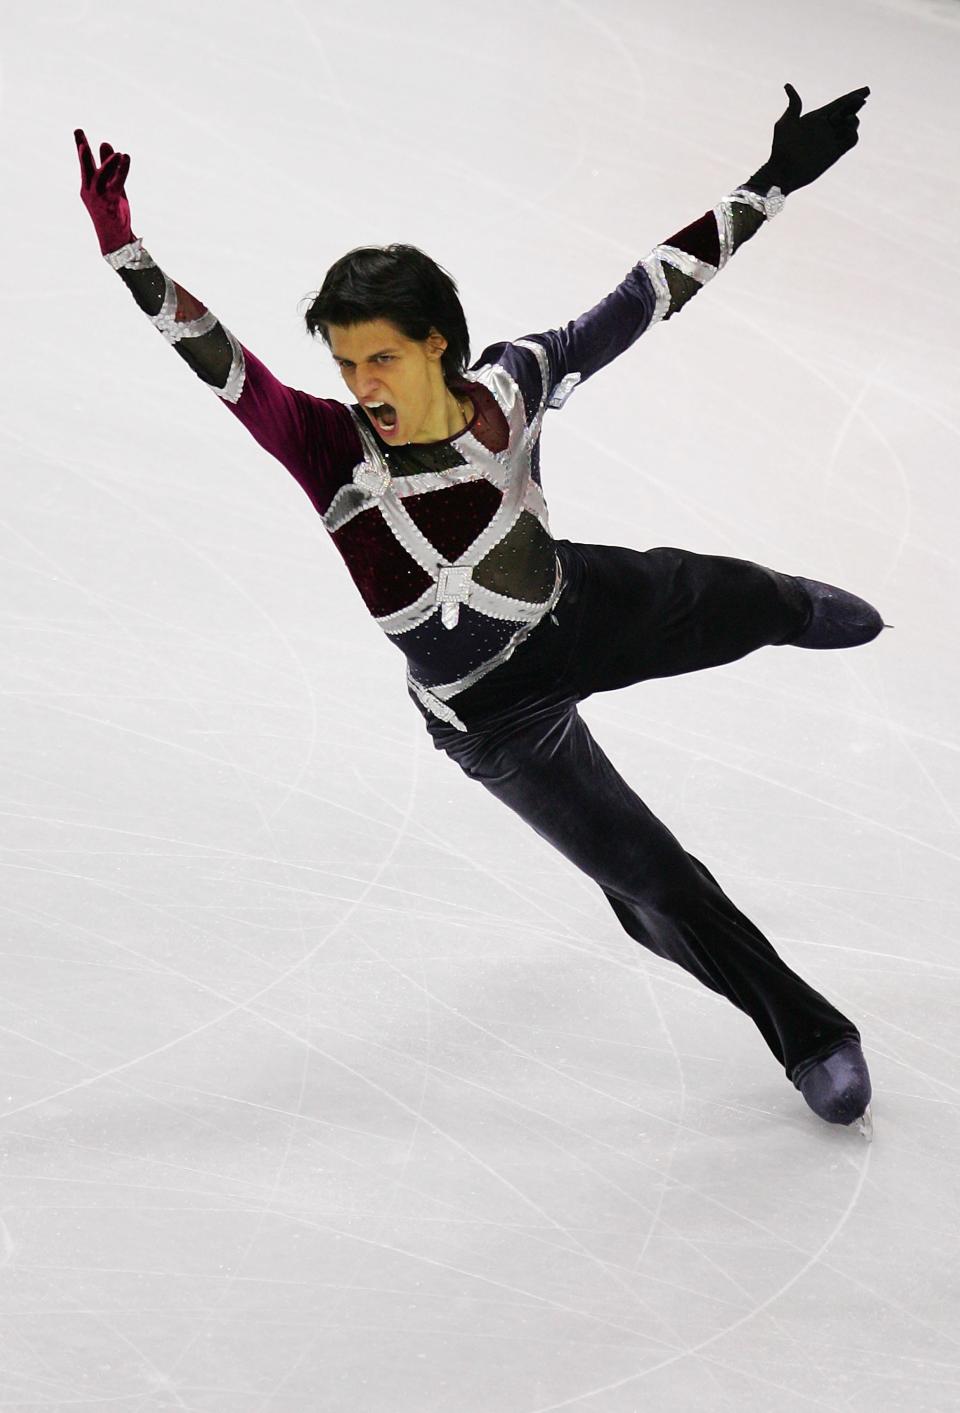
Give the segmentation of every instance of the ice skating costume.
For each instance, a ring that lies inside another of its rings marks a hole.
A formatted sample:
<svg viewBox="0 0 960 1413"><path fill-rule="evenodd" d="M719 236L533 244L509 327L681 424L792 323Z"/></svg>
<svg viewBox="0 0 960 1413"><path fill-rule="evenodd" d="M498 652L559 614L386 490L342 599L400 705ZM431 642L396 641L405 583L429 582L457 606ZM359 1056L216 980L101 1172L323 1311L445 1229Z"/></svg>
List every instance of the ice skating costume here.
<svg viewBox="0 0 960 1413"><path fill-rule="evenodd" d="M762 646L839 647L870 641L883 625L875 608L845 591L745 561L664 547L645 551L552 538L540 478L539 437L546 410L562 407L574 388L625 350L652 325L677 313L782 206L783 196L816 179L857 142L857 116L870 90L859 89L805 116L797 91L787 84L789 107L775 126L771 158L748 182L636 264L610 294L568 325L489 346L453 389L470 397L476 412L468 428L442 441L389 447L360 408L286 387L202 304L160 270L132 231L124 184L131 159L102 143L98 168L81 129L76 130L83 189L103 254L165 337L262 445L290 471L313 501L374 618L407 657L408 689L436 746L599 885L624 930L645 948L679 965L752 1018L772 1052L816 1115L832 1123L867 1122L872 1091L856 1025L786 964L756 926L736 908L707 867L687 851L634 792L596 742L577 707L595 693L735 661Z"/></svg>
<svg viewBox="0 0 960 1413"><path fill-rule="evenodd" d="M756 177L646 255L605 298L565 326L488 346L463 379L449 386L474 401L475 417L461 433L439 442L388 447L359 405L321 398L285 385L197 299L163 272L138 238L104 255L158 330L264 448L282 463L308 494L376 622L406 656L408 685L433 715L465 731L448 701L505 662L555 604L563 584L541 483L539 438L546 411L561 408L576 387L630 347L648 328L675 315L784 204L779 187Z"/></svg>

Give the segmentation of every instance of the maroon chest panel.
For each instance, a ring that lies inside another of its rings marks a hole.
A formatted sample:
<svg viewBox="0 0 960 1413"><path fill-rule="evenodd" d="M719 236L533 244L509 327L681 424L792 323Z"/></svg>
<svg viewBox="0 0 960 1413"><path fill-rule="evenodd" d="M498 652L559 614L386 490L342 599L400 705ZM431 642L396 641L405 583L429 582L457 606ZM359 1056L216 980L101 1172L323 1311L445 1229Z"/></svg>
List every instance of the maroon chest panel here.
<svg viewBox="0 0 960 1413"><path fill-rule="evenodd" d="M465 393L472 398L477 409L478 415L471 429L471 435L491 452L496 453L502 452L507 448L509 441L509 426L505 417L492 392L481 384L465 382L462 386Z"/></svg>
<svg viewBox="0 0 960 1413"><path fill-rule="evenodd" d="M419 529L441 554L450 561L458 558L487 526L501 504L503 494L487 480L475 480L444 490L403 497L402 504Z"/></svg>
<svg viewBox="0 0 960 1413"><path fill-rule="evenodd" d="M376 508L370 508L355 516L331 536L372 614L377 617L396 612L418 598L433 582L430 575L419 566L399 543Z"/></svg>
<svg viewBox="0 0 960 1413"><path fill-rule="evenodd" d="M399 543L375 505L355 515L331 535L371 613L377 618L395 613L418 599L434 582ZM431 545L447 560L456 561L486 528L502 503L502 492L489 481L478 479L440 490L403 497L403 507ZM417 473L448 470L464 463L454 437L441 442L422 445L408 444L389 451L388 463L394 477L407 475L415 482ZM509 443L509 426L493 395L483 385L466 382L459 386L473 399L478 413L471 426L471 435L493 453L504 451Z"/></svg>

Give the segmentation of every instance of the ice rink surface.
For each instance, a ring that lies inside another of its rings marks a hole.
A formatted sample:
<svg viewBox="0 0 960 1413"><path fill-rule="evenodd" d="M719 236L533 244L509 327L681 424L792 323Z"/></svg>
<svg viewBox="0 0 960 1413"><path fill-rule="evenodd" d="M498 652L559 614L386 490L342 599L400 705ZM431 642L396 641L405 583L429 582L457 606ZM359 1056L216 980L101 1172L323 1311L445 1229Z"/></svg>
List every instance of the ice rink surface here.
<svg viewBox="0 0 960 1413"><path fill-rule="evenodd" d="M2 738L3 962L0 992L0 1409L104 1413L755 1413L930 1413L960 1408L958 551L958 170L960 6L955 0L734 0L435 3L45 3L2 10ZM860 1025L874 1081L875 1143L813 1117L745 1016L622 933L599 889L434 749L404 687L404 660L372 621L306 495L157 335L103 259L81 201L73 128L130 154L133 227L155 259L291 385L351 402L326 349L304 332L301 301L348 248L398 240L422 246L458 279L474 347L565 323L602 298L644 254L728 194L766 159L790 81L810 109L869 83L858 148L801 192L676 319L654 328L545 421L541 463L553 534L574 540L730 554L846 586L876 603L894 629L844 654L768 648L733 666L590 698L581 712L621 772L797 969Z"/></svg>

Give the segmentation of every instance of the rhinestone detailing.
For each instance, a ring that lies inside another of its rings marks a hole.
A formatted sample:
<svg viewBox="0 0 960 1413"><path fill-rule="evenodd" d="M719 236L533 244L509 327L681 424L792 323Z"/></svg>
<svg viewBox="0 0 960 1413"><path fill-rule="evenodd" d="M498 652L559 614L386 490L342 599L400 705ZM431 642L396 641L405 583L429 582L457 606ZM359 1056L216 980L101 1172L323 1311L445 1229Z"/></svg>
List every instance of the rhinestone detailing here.
<svg viewBox="0 0 960 1413"><path fill-rule="evenodd" d="M153 319L154 324L169 343L175 344L184 338L196 337L208 332L217 326L218 320L209 310L194 320L178 322L176 318L178 298L176 288L167 276L167 293L161 313Z"/></svg>
<svg viewBox="0 0 960 1413"><path fill-rule="evenodd" d="M223 389L213 386L213 390L222 400L236 404L241 396L245 382L246 374L246 364L242 347L231 331L221 324L232 350L232 365Z"/></svg>
<svg viewBox="0 0 960 1413"><path fill-rule="evenodd" d="M515 346L526 349L535 355L541 377L541 398L537 411L523 435L522 446L529 458L530 450L539 436L543 418L548 406L553 404L549 401L551 375L549 359L546 350L539 342L522 338L515 341ZM557 386L557 392L564 387L563 402L567 399L580 378L579 372L567 375Z"/></svg>
<svg viewBox="0 0 960 1413"><path fill-rule="evenodd" d="M574 390L581 380L581 374L578 370L567 374L557 385L548 401L548 406L553 409L562 408Z"/></svg>
<svg viewBox="0 0 960 1413"><path fill-rule="evenodd" d="M640 262L652 285L656 300L655 306L650 322L650 327L659 322L666 317L671 305L671 293L660 261L655 250Z"/></svg>
<svg viewBox="0 0 960 1413"><path fill-rule="evenodd" d="M720 246L720 257L718 269L723 269L727 263L734 249L734 238L732 212L730 202L721 202L714 210L714 217L717 223Z"/></svg>
<svg viewBox="0 0 960 1413"><path fill-rule="evenodd" d="M123 269L146 269L155 267L155 263L151 256L143 249L142 238L135 238L134 241L104 256L107 263L116 271Z"/></svg>
<svg viewBox="0 0 960 1413"><path fill-rule="evenodd" d="M785 198L781 189L773 185L765 196L761 195L746 188L738 188L728 200L751 206L755 210L760 211L769 220L781 212L785 203Z"/></svg>
<svg viewBox="0 0 960 1413"><path fill-rule="evenodd" d="M391 483L391 475L385 464L379 461L365 460L357 465L353 472L353 482L370 496L378 500L383 496Z"/></svg>
<svg viewBox="0 0 960 1413"><path fill-rule="evenodd" d="M409 685L419 699L434 716L454 726L457 730L466 733L468 729L451 707L439 699L428 689L422 686L412 678L408 671L407 680Z"/></svg>
<svg viewBox="0 0 960 1413"><path fill-rule="evenodd" d="M667 245L662 245L657 248L657 252L662 262L669 264L702 285L706 283L715 276L719 268L708 263L700 260L679 248Z"/></svg>

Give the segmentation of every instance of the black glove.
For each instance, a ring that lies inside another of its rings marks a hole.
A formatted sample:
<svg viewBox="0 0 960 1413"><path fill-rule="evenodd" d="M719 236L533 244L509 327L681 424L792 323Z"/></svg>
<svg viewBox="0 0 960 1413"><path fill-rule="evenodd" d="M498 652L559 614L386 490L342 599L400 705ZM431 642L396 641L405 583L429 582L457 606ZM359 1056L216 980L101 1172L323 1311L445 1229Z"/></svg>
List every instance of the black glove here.
<svg viewBox="0 0 960 1413"><path fill-rule="evenodd" d="M771 185L777 185L785 195L814 181L858 142L859 113L871 90L867 87L853 91L801 117L802 101L792 85L785 84L789 100L787 109L775 125L771 157L746 185L767 191Z"/></svg>

